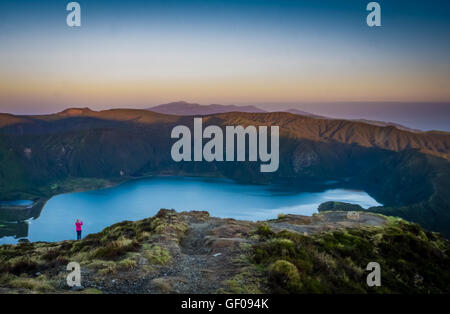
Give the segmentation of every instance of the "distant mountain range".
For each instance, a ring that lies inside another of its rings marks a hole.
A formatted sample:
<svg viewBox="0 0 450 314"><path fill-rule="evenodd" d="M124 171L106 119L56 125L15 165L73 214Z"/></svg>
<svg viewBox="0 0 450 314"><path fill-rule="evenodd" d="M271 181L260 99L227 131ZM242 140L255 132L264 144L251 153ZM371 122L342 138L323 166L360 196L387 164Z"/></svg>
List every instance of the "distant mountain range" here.
<svg viewBox="0 0 450 314"><path fill-rule="evenodd" d="M219 105L221 104L202 105L183 101L174 102L160 105L145 109L156 113L185 116L193 116L197 115L202 116L223 113L235 112L256 113L267 113L268 111L259 108L255 106ZM416 132L420 130L415 130L396 123L377 121L366 119L352 119L351 121L361 122L378 126L393 126L401 130ZM318 115L297 109L288 109L284 110L280 110L277 112L286 112L298 115L314 118L331 120L336 118L334 118Z"/></svg>
<svg viewBox="0 0 450 314"><path fill-rule="evenodd" d="M159 113L185 116L200 115L206 115L222 113L233 112L241 112L262 113L267 112L254 106L246 106L224 105L216 104L206 105L202 105L193 103L189 103L184 101L179 101L160 105L147 109L147 110Z"/></svg>

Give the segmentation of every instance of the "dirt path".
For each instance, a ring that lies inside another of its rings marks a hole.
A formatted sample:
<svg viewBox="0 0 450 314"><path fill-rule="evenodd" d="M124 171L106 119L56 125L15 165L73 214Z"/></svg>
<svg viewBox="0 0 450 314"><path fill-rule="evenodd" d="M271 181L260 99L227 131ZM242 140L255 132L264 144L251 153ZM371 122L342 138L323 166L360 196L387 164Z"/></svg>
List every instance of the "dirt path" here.
<svg viewBox="0 0 450 314"><path fill-rule="evenodd" d="M210 253L210 249L205 244L205 238L214 226L211 222L206 222L198 223L194 222L189 225L189 229L180 244L180 253L174 259L173 265L163 270L163 277L152 278L149 285L152 292L198 293L211 293L219 288L219 283L212 279L217 276L213 267L217 262L220 256L215 256Z"/></svg>

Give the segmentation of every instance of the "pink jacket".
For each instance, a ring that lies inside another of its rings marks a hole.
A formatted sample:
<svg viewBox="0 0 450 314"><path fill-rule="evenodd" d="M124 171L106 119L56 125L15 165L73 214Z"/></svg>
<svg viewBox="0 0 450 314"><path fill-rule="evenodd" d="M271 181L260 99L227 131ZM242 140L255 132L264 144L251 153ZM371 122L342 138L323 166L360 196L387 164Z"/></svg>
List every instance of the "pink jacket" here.
<svg viewBox="0 0 450 314"><path fill-rule="evenodd" d="M76 231L81 231L81 227L83 224L83 222L81 221L79 222L77 222L75 223L76 227Z"/></svg>

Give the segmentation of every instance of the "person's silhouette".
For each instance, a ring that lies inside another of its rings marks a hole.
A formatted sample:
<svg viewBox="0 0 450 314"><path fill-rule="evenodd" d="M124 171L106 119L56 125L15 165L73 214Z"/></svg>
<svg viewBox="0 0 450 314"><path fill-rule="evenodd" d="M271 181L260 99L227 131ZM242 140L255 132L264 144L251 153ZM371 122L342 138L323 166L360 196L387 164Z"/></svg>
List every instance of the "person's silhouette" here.
<svg viewBox="0 0 450 314"><path fill-rule="evenodd" d="M76 225L77 239L77 240L81 240L81 236L82 230L81 226L83 225L83 222L78 219L77 218L75 225Z"/></svg>

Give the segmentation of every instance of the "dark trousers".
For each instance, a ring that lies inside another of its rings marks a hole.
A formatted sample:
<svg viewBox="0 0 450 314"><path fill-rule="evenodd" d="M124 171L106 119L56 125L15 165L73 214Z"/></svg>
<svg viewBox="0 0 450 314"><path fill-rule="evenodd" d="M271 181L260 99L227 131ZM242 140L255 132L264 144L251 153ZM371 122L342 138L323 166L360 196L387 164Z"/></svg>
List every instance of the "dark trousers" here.
<svg viewBox="0 0 450 314"><path fill-rule="evenodd" d="M77 240L81 240L81 235L82 231L77 231Z"/></svg>

